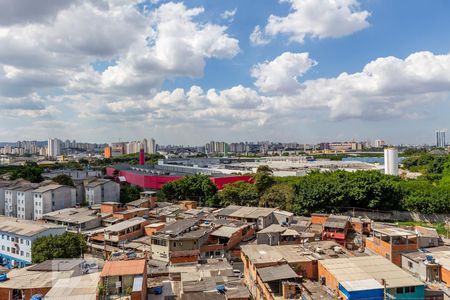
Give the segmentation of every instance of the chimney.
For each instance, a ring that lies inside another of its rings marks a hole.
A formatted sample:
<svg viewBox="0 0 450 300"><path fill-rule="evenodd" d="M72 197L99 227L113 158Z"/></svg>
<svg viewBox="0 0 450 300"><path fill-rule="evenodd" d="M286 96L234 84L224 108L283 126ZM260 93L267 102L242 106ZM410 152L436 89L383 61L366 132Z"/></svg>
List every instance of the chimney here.
<svg viewBox="0 0 450 300"><path fill-rule="evenodd" d="M144 165L145 163L145 155L144 150L145 149L141 148L139 154L139 165Z"/></svg>

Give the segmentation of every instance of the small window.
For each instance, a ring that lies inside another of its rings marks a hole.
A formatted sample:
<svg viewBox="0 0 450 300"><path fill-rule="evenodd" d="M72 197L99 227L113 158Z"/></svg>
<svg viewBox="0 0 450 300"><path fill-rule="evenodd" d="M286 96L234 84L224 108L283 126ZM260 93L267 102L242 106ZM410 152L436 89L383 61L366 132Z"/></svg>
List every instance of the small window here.
<svg viewBox="0 0 450 300"><path fill-rule="evenodd" d="M413 263L410 261L408 261L408 268L411 269L413 268Z"/></svg>
<svg viewBox="0 0 450 300"><path fill-rule="evenodd" d="M400 287L396 289L396 293L399 294L403 294L404 292L403 291L403 287Z"/></svg>

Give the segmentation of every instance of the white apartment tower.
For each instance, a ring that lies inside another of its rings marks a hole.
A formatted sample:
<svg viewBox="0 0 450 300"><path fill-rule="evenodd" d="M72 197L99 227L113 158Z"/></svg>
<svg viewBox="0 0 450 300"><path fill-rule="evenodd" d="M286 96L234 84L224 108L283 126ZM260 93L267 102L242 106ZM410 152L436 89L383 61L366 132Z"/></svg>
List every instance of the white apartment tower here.
<svg viewBox="0 0 450 300"><path fill-rule="evenodd" d="M156 143L155 139L151 138L152 139L148 140L146 147L147 147L146 152L150 154L155 154L156 152Z"/></svg>
<svg viewBox="0 0 450 300"><path fill-rule="evenodd" d="M384 149L384 160L385 174L387 175L391 175L398 176L398 152L397 148L391 147L389 147Z"/></svg>
<svg viewBox="0 0 450 300"><path fill-rule="evenodd" d="M47 155L48 157L52 157L54 158L60 155L61 151L60 152L61 147L60 142L58 139L54 138L49 138L48 141L47 151Z"/></svg>

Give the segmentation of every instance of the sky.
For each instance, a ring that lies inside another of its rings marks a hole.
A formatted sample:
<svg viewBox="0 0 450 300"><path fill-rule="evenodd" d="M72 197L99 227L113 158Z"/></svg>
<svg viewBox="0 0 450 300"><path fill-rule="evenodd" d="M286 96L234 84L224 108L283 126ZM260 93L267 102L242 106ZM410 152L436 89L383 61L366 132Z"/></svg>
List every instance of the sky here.
<svg viewBox="0 0 450 300"><path fill-rule="evenodd" d="M450 17L450 0L241 0L142 1L132 0L0 0L0 141L43 140L52 137L92 142L114 142L154 137L161 144L201 145L209 141L269 141L312 143L331 141L382 139L392 144L409 144L434 143L435 130L450 128Z"/></svg>

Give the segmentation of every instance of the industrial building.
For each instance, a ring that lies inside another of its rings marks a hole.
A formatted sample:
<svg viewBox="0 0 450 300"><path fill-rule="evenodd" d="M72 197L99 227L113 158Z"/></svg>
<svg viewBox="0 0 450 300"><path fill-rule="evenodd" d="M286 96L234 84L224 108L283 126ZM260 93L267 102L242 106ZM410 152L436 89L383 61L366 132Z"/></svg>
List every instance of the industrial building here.
<svg viewBox="0 0 450 300"><path fill-rule="evenodd" d="M183 178L185 176L199 174L210 176L212 182L220 189L226 184L242 181L249 182L252 180L252 176L236 175L227 175L219 173L207 168L201 168L171 165L139 165L135 166L126 164L115 165L106 169L107 176L118 177L120 180L128 182L130 184L139 186L145 189L161 189L164 184Z"/></svg>

